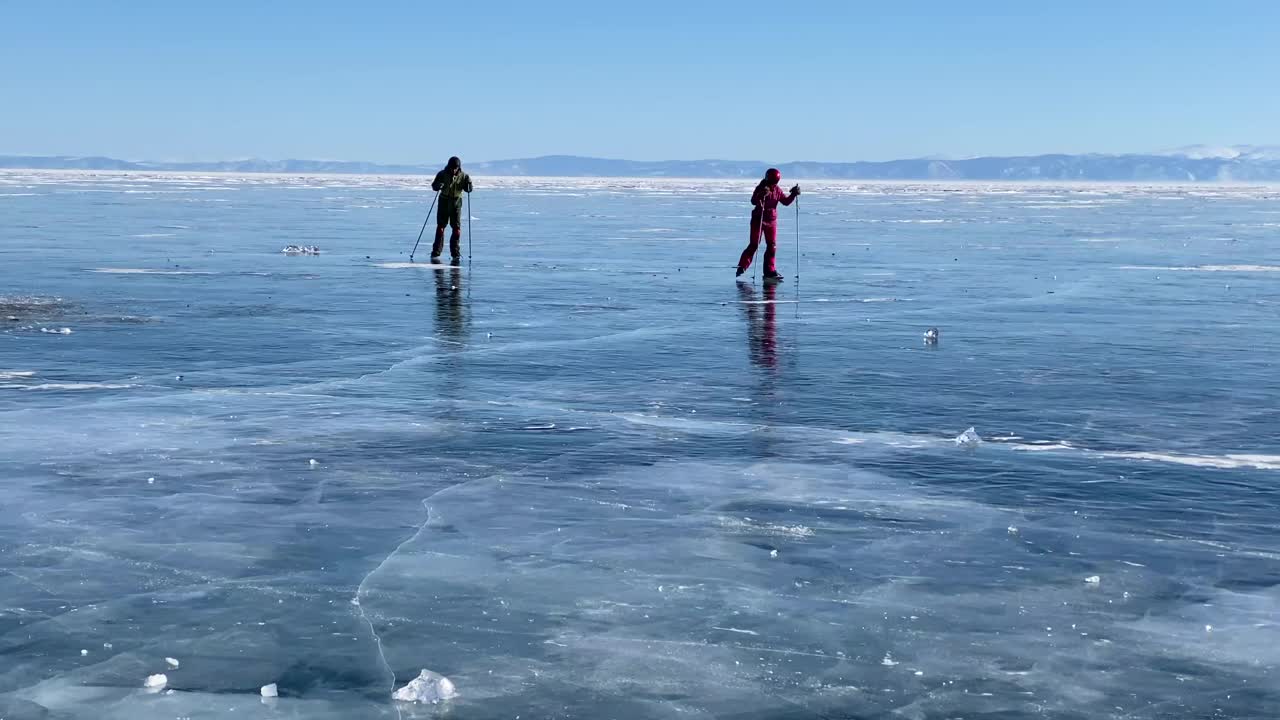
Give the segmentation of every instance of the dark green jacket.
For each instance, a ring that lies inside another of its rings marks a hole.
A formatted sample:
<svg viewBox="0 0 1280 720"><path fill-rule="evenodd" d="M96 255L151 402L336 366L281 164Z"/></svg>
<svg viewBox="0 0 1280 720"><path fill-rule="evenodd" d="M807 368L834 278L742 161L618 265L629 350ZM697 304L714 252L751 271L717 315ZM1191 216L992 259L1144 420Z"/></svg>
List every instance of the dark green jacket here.
<svg viewBox="0 0 1280 720"><path fill-rule="evenodd" d="M470 177L463 170L454 175L446 168L437 173L432 184L432 189L441 193L440 198L440 203L453 202L460 202L464 193L470 193L473 189Z"/></svg>

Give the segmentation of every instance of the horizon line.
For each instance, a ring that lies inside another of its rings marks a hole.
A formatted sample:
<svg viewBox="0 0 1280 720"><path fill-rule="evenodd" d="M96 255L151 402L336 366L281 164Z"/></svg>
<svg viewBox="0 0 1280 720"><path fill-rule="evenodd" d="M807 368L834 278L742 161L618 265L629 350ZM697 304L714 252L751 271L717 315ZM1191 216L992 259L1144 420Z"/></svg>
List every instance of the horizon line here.
<svg viewBox="0 0 1280 720"><path fill-rule="evenodd" d="M770 161L716 157L688 158L668 158L651 160L566 153L554 153L473 161L466 163L476 165L562 158L576 160L657 164L668 163L712 163L716 162L771 165L826 164L831 165L878 164L915 161L957 162L984 159L1014 159L1062 156L1071 157L1182 157L1188 159L1233 159L1224 156L1190 157L1184 153L1195 149L1251 150L1272 149L1280 150L1280 146L1274 146L1239 143L1226 145L1193 144L1165 150L1150 151L1102 152L1093 151L1077 152L1057 151L1015 154L984 154L957 156L929 155L901 157L884 160L804 160ZM431 167L438 161L376 161L372 160L290 156L274 157L250 156L214 159L141 159L122 157L102 153L80 154L47 154L16 152L0 152L0 157L43 159L98 159L139 164L204 164L246 162L317 162L399 166Z"/></svg>

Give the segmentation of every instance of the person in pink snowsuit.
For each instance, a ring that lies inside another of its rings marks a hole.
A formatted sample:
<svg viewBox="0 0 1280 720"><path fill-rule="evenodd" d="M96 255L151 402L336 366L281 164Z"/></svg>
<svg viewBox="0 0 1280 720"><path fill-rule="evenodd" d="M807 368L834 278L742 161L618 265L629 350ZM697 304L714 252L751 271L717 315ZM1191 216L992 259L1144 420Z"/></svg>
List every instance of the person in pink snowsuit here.
<svg viewBox="0 0 1280 720"><path fill-rule="evenodd" d="M752 194L751 202L754 207L751 217L751 228L750 243L741 255L736 272L736 276L741 276L750 266L758 249L760 234L764 234L766 245L764 257L764 278L768 281L778 282L783 279L776 268L777 209L779 203L789 207L801 193L798 184L786 195L779 186L781 175L779 170L770 168Z"/></svg>

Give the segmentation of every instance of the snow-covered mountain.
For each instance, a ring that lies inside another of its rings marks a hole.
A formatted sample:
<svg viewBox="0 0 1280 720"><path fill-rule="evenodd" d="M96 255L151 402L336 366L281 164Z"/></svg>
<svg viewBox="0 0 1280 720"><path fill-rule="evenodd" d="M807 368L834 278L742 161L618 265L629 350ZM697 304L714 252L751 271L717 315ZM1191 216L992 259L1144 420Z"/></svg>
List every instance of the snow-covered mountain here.
<svg viewBox="0 0 1280 720"><path fill-rule="evenodd" d="M1280 161L1280 146L1241 145L1227 146L1191 145L1159 152L1154 154L1175 157L1180 157L1190 159L1212 159L1246 161L1260 161L1265 162Z"/></svg>
<svg viewBox="0 0 1280 720"><path fill-rule="evenodd" d="M705 160L637 161L560 155L525 159L467 163L472 174L517 176L756 178L771 164L780 168L786 177L803 179L913 180L1106 181L1226 182L1280 182L1280 147L1243 145L1227 147L1193 146L1146 154L1104 154L985 157L958 159L924 158L874 162L807 162L767 163L763 161ZM0 156L0 168L289 173L434 174L440 166L407 164L386 165L354 161L290 160L246 160L207 162L135 162L103 157L74 157Z"/></svg>

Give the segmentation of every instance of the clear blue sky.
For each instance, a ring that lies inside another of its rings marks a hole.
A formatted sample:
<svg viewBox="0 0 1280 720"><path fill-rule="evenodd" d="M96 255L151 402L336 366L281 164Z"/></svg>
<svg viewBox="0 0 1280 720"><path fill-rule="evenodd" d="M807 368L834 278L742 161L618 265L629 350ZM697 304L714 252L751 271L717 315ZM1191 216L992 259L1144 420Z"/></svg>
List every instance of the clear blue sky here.
<svg viewBox="0 0 1280 720"><path fill-rule="evenodd" d="M134 159L312 158L434 163L455 152L468 161L560 153L643 159L847 160L949 155L1146 151L1188 144L1280 143L1280 3L1273 0L1073 0L1069 2L954 0L744 2L435 0L346 2L266 0L0 0L0 153L97 154Z"/></svg>

